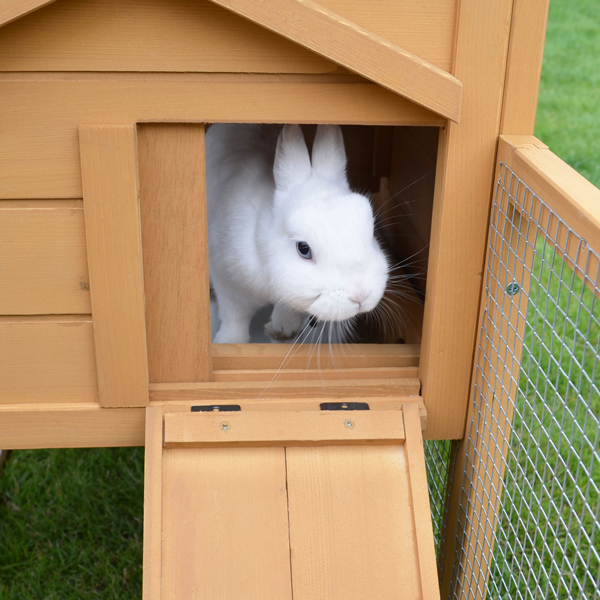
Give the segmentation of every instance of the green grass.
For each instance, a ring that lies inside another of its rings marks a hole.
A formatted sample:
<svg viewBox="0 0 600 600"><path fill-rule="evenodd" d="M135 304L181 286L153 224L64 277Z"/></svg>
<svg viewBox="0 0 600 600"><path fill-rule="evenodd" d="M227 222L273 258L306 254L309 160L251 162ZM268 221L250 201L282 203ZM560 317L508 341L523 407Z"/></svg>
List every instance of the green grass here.
<svg viewBox="0 0 600 600"><path fill-rule="evenodd" d="M0 479L0 600L58 600L109 599L113 600L141 598L142 525L143 505L143 448L46 450L13 452Z"/></svg>
<svg viewBox="0 0 600 600"><path fill-rule="evenodd" d="M600 186L600 2L596 0L551 0L541 81L535 134L548 145L550 149L598 187Z"/></svg>
<svg viewBox="0 0 600 600"><path fill-rule="evenodd" d="M141 598L143 471L143 449L103 449L97 450L14 451L0 477L0 600L70 600L91 598L132 599ZM556 153L594 183L600 187L600 4L597 0L552 0L540 93L536 134ZM561 415L560 427L552 423L551 401L536 400L535 395L527 400L534 408L527 408L524 394L520 405L522 415L515 425L517 429L524 423L538 423L543 444L536 455L520 456L520 470L515 467L515 479L507 479L507 494L518 494L508 522L518 516L531 527L522 550L509 527L499 542L519 560L521 553L534 550L542 560L533 561L530 572L541 569L546 542L537 535L539 521L526 518L534 513L538 520L540 507L534 505L537 484L529 460L548 461L548 469L553 469L561 485L577 500L577 489L585 483L564 443L549 459L542 449L561 441L561 431L577 431L572 419ZM542 500L550 521L560 524L561 513L553 510L550 497ZM516 584L509 574L499 571L494 575L501 579L506 576L510 597L523 582ZM529 354L551 364L551 357L540 353L531 339ZM574 399L570 398L572 412L581 410ZM567 557L573 554L573 544L566 543ZM559 528L559 536L569 537L565 528ZM536 328L535 316L530 316L532 332ZM528 478L533 482L531 490L524 483ZM559 376L559 385L569 387ZM568 476L571 471L577 474L574 479ZM590 515L582 516L589 523Z"/></svg>

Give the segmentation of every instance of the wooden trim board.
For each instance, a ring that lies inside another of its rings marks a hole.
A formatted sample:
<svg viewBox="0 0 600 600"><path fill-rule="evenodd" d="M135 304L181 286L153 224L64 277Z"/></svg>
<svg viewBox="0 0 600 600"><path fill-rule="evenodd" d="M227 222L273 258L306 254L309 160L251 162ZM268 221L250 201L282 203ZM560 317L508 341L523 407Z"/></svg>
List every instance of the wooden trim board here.
<svg viewBox="0 0 600 600"><path fill-rule="evenodd" d="M138 190L136 132L134 126L80 126L81 161L84 192L84 211L87 246L99 396L101 406L111 407L144 406L148 404L148 372L139 199Z"/></svg>
<svg viewBox="0 0 600 600"><path fill-rule="evenodd" d="M164 418L164 448L247 446L291 446L304 445L309 446L371 444L399 444L404 442L404 423L401 411L323 411L227 412L167 413ZM419 408L414 406L420 430Z"/></svg>
<svg viewBox="0 0 600 600"><path fill-rule="evenodd" d="M44 6L53 2L55 0L3 0L0 6L0 26L4 25L10 22L18 19Z"/></svg>

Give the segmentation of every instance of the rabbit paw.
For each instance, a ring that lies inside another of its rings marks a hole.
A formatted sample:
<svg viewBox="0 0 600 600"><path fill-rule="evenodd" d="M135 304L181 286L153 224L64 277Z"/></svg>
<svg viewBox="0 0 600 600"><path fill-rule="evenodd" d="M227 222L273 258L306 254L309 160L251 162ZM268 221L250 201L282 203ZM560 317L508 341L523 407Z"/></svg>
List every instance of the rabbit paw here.
<svg viewBox="0 0 600 600"><path fill-rule="evenodd" d="M265 333L275 341L282 342L290 341L296 338L301 330L303 319L301 314L280 305L276 305L271 316L271 320L265 325Z"/></svg>

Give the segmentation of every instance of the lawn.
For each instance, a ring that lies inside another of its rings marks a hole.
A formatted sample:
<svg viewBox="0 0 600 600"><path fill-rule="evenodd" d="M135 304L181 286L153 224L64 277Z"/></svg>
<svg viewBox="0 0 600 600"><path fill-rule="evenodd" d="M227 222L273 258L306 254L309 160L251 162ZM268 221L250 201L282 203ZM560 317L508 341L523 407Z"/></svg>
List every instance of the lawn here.
<svg viewBox="0 0 600 600"><path fill-rule="evenodd" d="M143 475L143 449L101 449L93 450L14 451L0 477L0 599L5 600L110 598L115 600L141 598ZM552 0L540 94L536 134L555 152L595 184L600 187L600 6L599 0ZM544 449L554 444L561 449L561 428L554 426L545 402L540 402L538 391L523 381L518 429L525 423L541 423L557 438L544 440ZM515 465L515 480L507 479L508 494L514 494L522 485L534 458L515 451L515 459L523 472ZM568 475L573 456L562 456L559 450L555 460L568 466L560 472L561 485L570 487L567 493L574 494L581 480L570 481ZM539 356L534 333L536 315L532 312L526 359ZM515 504L520 512L518 520L525 520L533 509L526 491ZM500 541L505 552L516 553L514 532L509 526ZM494 573L501 590L503 577L507 578L507 588L516 593L511 575L500 568ZM541 569L539 560L528 567L532 572ZM561 514L551 514L548 518L560 521ZM546 499L547 507L552 507L553 499ZM573 549L566 543L566 556ZM538 359L552 362L551 356ZM579 410L575 402L570 410ZM585 484L585 474L578 474Z"/></svg>

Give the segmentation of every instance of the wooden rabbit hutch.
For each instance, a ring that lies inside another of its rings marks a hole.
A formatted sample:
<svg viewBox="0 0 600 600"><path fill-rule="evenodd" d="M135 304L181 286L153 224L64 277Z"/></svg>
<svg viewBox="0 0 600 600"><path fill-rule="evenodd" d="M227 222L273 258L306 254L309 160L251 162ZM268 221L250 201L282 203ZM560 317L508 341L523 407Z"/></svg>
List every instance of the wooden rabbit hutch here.
<svg viewBox="0 0 600 600"><path fill-rule="evenodd" d="M3 0L0 7L0 448L146 446L146 491L144 537L144 598L439 598L422 440L463 440L473 409L470 402L479 327L485 311L482 284L497 157L530 176L529 184L555 200L568 223L599 249L597 196L533 137L548 0L319 1L303 0ZM281 344L211 345L204 175L205 125L219 122L338 124L344 126L352 181L372 194L374 204L392 203L396 211L386 233L407 239L390 243L401 259L425 252L427 277L416 285L401 344L351 344L340 354L303 348L283 363L290 347ZM453 519L464 508L461 491L449 483L446 539L453 539ZM223 413L195 409L225 405L241 408ZM446 598L451 574L447 568L440 583ZM458 465L474 452L459 445ZM445 561L457 558L448 544ZM343 412L320 410L329 403Z"/></svg>

